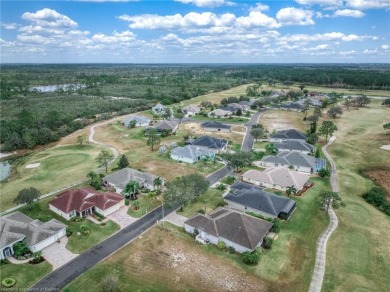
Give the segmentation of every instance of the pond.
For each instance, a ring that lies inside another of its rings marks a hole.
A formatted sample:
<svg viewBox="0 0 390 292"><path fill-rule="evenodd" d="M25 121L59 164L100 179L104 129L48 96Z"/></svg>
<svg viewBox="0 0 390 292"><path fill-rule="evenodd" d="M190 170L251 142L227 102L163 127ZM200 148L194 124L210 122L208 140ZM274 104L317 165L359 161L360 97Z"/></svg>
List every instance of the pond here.
<svg viewBox="0 0 390 292"><path fill-rule="evenodd" d="M75 90L83 88L87 87L86 86L85 84L57 84L55 85L37 86L33 86L29 87L29 90L32 91L36 90L42 92L54 92L57 90L61 89L65 91Z"/></svg>
<svg viewBox="0 0 390 292"><path fill-rule="evenodd" d="M10 174L11 170L11 164L7 161L3 161L1 162L0 163L0 181L2 181L7 178Z"/></svg>

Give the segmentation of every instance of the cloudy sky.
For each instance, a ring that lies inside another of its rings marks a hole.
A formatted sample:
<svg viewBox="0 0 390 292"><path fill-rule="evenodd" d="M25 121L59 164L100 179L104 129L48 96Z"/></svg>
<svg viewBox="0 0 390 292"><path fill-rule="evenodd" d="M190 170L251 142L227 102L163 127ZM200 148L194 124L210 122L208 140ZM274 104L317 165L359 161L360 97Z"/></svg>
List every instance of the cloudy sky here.
<svg viewBox="0 0 390 292"><path fill-rule="evenodd" d="M260 1L218 0L167 0L161 1L125 0L13 1L1 0L1 46L0 59L1 63L86 63L90 62L107 63L264 63L362 63L373 62L390 63L390 0L298 0L288 1L276 0Z"/></svg>

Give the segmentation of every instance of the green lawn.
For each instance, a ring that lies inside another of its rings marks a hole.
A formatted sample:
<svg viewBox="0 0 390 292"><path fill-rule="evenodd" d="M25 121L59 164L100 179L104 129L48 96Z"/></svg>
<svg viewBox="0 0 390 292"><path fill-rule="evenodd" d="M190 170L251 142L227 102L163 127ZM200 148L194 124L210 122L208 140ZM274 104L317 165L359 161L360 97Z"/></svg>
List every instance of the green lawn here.
<svg viewBox="0 0 390 292"><path fill-rule="evenodd" d="M10 277L16 279L16 285L9 289L0 288L1 291L17 291L15 290L25 291L25 289L30 287L39 280L52 271L52 266L47 262L43 262L35 265L25 264L6 264L0 266L0 280Z"/></svg>
<svg viewBox="0 0 390 292"><path fill-rule="evenodd" d="M35 187L43 194L66 186L81 180L85 178L88 172L97 168L97 164L95 160L102 148L92 145L86 145L82 146L76 145L71 145L67 146L60 146L41 151L24 158L21 161L16 167L16 172L7 180L1 183L0 211L16 206L13 201L20 190L29 187ZM26 169L26 165L39 162L41 164L39 168Z"/></svg>
<svg viewBox="0 0 390 292"><path fill-rule="evenodd" d="M183 212L178 212L178 214L180 214L186 217L190 217L200 210L201 209L205 210L206 214L211 212L216 208L217 208L218 203L222 201L222 196L223 192L213 188L209 188L209 190L204 194L197 198L194 203L189 204L183 208Z"/></svg>
<svg viewBox="0 0 390 292"><path fill-rule="evenodd" d="M34 219L38 219L42 221L47 221L53 218L58 220L62 222L68 226L73 232L68 241L67 248L74 253L81 253L85 251L98 243L110 235L119 230L119 226L111 220L107 221L105 225L100 225L96 224L91 221L86 219L81 222L68 221L64 219L48 209L48 202L53 198L47 198L34 204L33 209L29 211L27 207L23 207L19 210L28 216ZM85 225L91 232L87 235L82 235L78 236L77 234L80 230L81 225Z"/></svg>
<svg viewBox="0 0 390 292"><path fill-rule="evenodd" d="M138 200L140 203L140 207L138 210L134 210L134 208L131 204L135 201L130 201L130 206L127 213L131 216L137 218L141 217L146 214L146 213L151 211L160 205L161 205L161 199L156 197L150 198L147 197L147 194L138 194Z"/></svg>
<svg viewBox="0 0 390 292"><path fill-rule="evenodd" d="M265 149L265 146L269 144L269 142L256 142L255 141L254 146L253 148L258 149Z"/></svg>
<svg viewBox="0 0 390 292"><path fill-rule="evenodd" d="M323 287L324 291L386 291L390 285L390 217L365 202L361 197L363 193L373 186L373 182L360 174L360 170L368 168L390 165L390 152L378 148L382 145L390 143L390 136L384 135L382 124L390 121L389 110L380 106L379 101L374 101L366 108L344 112L343 116L336 120L338 130L335 134L337 138L333 145L329 147L330 154L335 160L338 171L338 180L341 196L348 206L336 212L339 219L339 226L328 242L328 247L326 273Z"/></svg>

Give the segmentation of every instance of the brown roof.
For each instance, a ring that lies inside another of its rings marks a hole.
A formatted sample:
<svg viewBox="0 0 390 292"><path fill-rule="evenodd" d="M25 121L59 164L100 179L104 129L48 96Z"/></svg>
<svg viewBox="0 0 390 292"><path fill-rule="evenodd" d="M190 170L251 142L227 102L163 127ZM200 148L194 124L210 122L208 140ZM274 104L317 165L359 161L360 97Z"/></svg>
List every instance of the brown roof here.
<svg viewBox="0 0 390 292"><path fill-rule="evenodd" d="M102 210L107 209L117 204L125 198L117 194L109 192L105 193L100 193L95 190L90 189L86 188L80 189L74 189L65 191L57 195L55 199L48 203L57 208L65 213L75 210L81 212L91 207L95 206Z"/></svg>

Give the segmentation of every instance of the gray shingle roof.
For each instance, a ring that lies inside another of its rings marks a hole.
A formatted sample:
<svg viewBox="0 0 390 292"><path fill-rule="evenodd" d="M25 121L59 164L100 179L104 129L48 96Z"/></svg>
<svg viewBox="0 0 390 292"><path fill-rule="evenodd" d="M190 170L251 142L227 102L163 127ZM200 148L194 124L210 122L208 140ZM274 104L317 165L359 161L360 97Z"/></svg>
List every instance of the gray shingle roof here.
<svg viewBox="0 0 390 292"><path fill-rule="evenodd" d="M295 207L295 202L288 198L280 196L275 195L264 191L262 189L246 183L240 182L235 182L231 187L232 192L225 196L225 200L237 203L241 205L249 207L278 217L280 213L283 212L289 213L291 209Z"/></svg>
<svg viewBox="0 0 390 292"><path fill-rule="evenodd" d="M291 151L295 150L300 151L306 151L311 152L314 150L314 146L302 140L288 140L278 143L274 143L275 146L278 150L283 151L283 150L287 151Z"/></svg>
<svg viewBox="0 0 390 292"><path fill-rule="evenodd" d="M175 121L165 120L159 123L155 126L153 128L159 131L167 130L170 131L174 130L177 126L179 124Z"/></svg>
<svg viewBox="0 0 390 292"><path fill-rule="evenodd" d="M297 166L308 167L315 169L316 162L316 158L315 157L300 153L301 152L295 151L281 151L283 152L279 152L276 156L266 156L261 159L261 161L266 162L270 162L280 164Z"/></svg>
<svg viewBox="0 0 390 292"><path fill-rule="evenodd" d="M153 182L158 176L146 172L142 172L134 169L129 168L125 168L104 177L103 180L121 189L124 189L127 183L133 180L138 181L136 182L141 183L145 182L150 185L153 185Z"/></svg>
<svg viewBox="0 0 390 292"><path fill-rule="evenodd" d="M2 217L1 216L0 225L0 249L16 241L24 240L28 246L32 246L52 236L57 233L63 229L67 226L55 219L53 219L47 222L42 222L39 220L34 220L29 217L18 211Z"/></svg>
<svg viewBox="0 0 390 292"><path fill-rule="evenodd" d="M125 119L123 123L127 126L129 125L132 120L136 121L136 123L141 124L146 123L150 123L151 120L148 118L144 116L134 116L130 117L126 119Z"/></svg>
<svg viewBox="0 0 390 292"><path fill-rule="evenodd" d="M280 108L293 109L303 110L304 108L304 106L298 103L288 103L281 105Z"/></svg>
<svg viewBox="0 0 390 292"><path fill-rule="evenodd" d="M206 232L214 236L224 238L249 249L254 249L270 230L273 224L270 222L230 210L222 208L217 208L214 212L209 215L197 214L185 222L185 224Z"/></svg>
<svg viewBox="0 0 390 292"><path fill-rule="evenodd" d="M227 144L227 140L225 139L219 139L209 136L202 136L191 142L191 145L196 146L207 147L211 149L219 149L224 148Z"/></svg>
<svg viewBox="0 0 390 292"><path fill-rule="evenodd" d="M181 157L193 159L197 160L198 157L207 157L212 156L215 154L214 153L206 149L190 145L189 145L182 147L178 147L172 150L171 154L180 156Z"/></svg>
<svg viewBox="0 0 390 292"><path fill-rule="evenodd" d="M287 129L289 130L284 130L276 132L276 133L271 135L270 137L273 138L282 139L289 140L287 139L303 140L307 141L307 136L303 133L297 130L293 129Z"/></svg>
<svg viewBox="0 0 390 292"><path fill-rule="evenodd" d="M200 125L204 128L214 128L227 129L231 129L231 126L229 125L224 124L220 122L212 121L208 122L205 122Z"/></svg>

